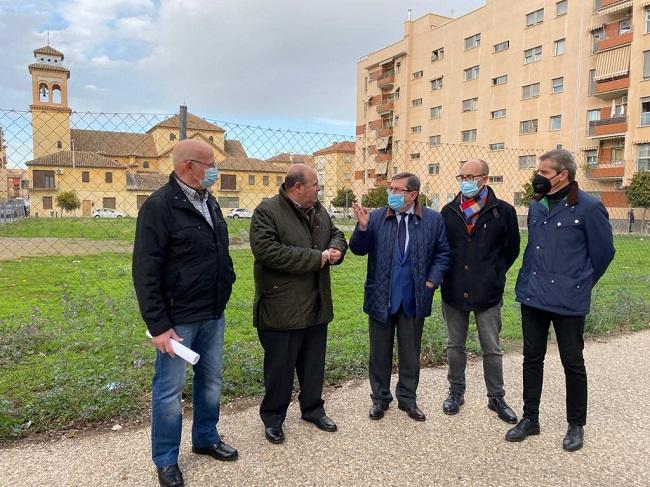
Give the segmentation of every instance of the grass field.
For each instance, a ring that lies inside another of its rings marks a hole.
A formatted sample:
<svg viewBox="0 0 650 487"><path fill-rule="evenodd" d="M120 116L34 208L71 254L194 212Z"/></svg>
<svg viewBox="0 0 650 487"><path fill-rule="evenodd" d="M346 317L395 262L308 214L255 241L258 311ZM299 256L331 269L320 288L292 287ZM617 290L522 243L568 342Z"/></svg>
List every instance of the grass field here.
<svg viewBox="0 0 650 487"><path fill-rule="evenodd" d="M0 262L0 385L0 441L33 433L80 426L112 419L123 420L146 415L154 353L145 336L131 283L129 254L104 254L89 256L27 258ZM633 330L647 326L650 320L650 305L647 298L650 287L650 260L648 241L635 237L616 238L617 258L595 290L593 311L588 320L588 334L601 334L622 329ZM365 259L348 254L343 265L332 270L335 319L329 329L326 379L330 383L365 375L368 347L366 318L362 311L362 292L365 275ZM224 388L224 399L261 394L262 390L262 351L251 323L252 279L252 258L248 250L233 250L232 254L238 278L227 311ZM518 307L513 298L513 287L520 261L511 270L504 302L504 326L502 334L506 348L521 339ZM430 363L440 363L443 359L446 332L436 312L426 323L422 351ZM101 225L108 222L86 222L89 228L60 220L48 228L50 232L67 232L65 236L107 238ZM112 237L132 238L133 219L106 224ZM229 226L234 239L245 238L248 222L236 221ZM54 236L37 225L26 222L21 235ZM472 327L469 349L478 352L476 332ZM434 306L440 304L437 293Z"/></svg>

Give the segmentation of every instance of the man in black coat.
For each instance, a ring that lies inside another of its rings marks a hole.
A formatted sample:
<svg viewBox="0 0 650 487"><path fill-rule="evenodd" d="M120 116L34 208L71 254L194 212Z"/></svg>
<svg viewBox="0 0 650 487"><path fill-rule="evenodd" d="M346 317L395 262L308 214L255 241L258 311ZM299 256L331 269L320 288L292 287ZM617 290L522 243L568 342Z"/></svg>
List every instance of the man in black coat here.
<svg viewBox="0 0 650 487"><path fill-rule="evenodd" d="M221 440L216 428L219 417L224 335L224 309L229 299L235 275L228 251L228 235L225 221L216 199L206 190L217 180L217 171L211 146L198 141L184 139L175 146L172 153L174 168L168 183L151 195L144 203L138 214L133 256L132 274L141 313L157 349L155 370L152 386L152 406L151 423L152 459L157 468L161 486L183 486L183 478L177 463L182 427L181 397L185 380L185 361L174 354L171 340L181 341L200 355L200 361L194 365L192 448L194 453L207 455L218 460L236 460L238 452Z"/></svg>
<svg viewBox="0 0 650 487"><path fill-rule="evenodd" d="M497 198L488 184L489 165L484 160L470 160L463 165L457 178L460 184L460 193L441 210L452 254L450 266L441 286L443 318L448 328L448 379L450 386L449 395L443 404L443 412L449 415L457 414L464 401L466 356L466 345L470 311L475 316L483 358L484 379L486 383L489 409L497 412L499 418L508 423L517 423L517 416L504 400L504 387L500 341L502 299L508 270L519 255L520 239L516 212L510 204Z"/></svg>

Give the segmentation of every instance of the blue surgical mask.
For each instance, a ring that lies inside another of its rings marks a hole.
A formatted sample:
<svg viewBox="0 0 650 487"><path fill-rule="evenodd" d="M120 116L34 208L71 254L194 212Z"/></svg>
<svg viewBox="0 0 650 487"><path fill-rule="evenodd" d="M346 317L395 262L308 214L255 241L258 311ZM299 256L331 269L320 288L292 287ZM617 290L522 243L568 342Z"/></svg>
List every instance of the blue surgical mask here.
<svg viewBox="0 0 650 487"><path fill-rule="evenodd" d="M478 194L479 190L477 181L469 181L465 180L460 183L460 190L463 195L468 198L471 198Z"/></svg>
<svg viewBox="0 0 650 487"><path fill-rule="evenodd" d="M213 185L216 181L218 177L218 171L216 167L209 167L205 169L203 178L201 181L202 186L207 189Z"/></svg>
<svg viewBox="0 0 650 487"><path fill-rule="evenodd" d="M388 193L387 201L389 207L395 211L399 211L405 204L404 194L398 194Z"/></svg>

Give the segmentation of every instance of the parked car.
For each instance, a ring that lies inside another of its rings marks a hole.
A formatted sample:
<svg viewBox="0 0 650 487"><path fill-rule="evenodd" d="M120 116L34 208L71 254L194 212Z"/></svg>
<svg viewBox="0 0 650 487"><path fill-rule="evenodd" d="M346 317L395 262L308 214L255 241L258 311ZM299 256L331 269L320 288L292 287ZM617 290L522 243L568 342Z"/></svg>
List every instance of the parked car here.
<svg viewBox="0 0 650 487"><path fill-rule="evenodd" d="M227 216L229 218L235 219L244 218L252 218L253 212L254 211L244 208L236 208L231 210Z"/></svg>
<svg viewBox="0 0 650 487"><path fill-rule="evenodd" d="M125 213L113 209L107 208L99 208L92 211L92 218L116 218L120 219L127 216Z"/></svg>
<svg viewBox="0 0 650 487"><path fill-rule="evenodd" d="M332 219L351 219L352 217L352 210L348 210L347 213L345 210L341 209L334 209L328 213L330 214L330 215Z"/></svg>

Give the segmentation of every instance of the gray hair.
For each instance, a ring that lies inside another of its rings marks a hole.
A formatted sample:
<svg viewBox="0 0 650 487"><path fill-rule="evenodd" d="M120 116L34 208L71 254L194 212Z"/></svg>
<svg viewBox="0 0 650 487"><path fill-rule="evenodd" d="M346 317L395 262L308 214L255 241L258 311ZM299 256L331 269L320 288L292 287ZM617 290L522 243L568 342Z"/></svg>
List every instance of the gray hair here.
<svg viewBox="0 0 650 487"><path fill-rule="evenodd" d="M550 160L553 167L558 173L567 170L569 181L574 182L577 170L577 164L571 152L565 149L555 149L545 153L539 157L539 161Z"/></svg>
<svg viewBox="0 0 650 487"><path fill-rule="evenodd" d="M407 191L411 192L412 191L420 191L420 180L415 174L407 172L401 172L390 178L394 181L395 180L403 179L407 178Z"/></svg>

